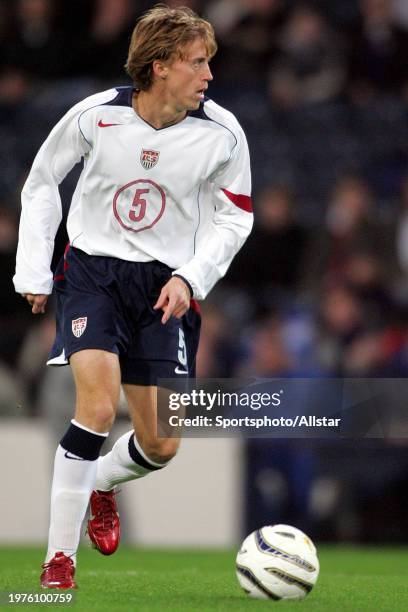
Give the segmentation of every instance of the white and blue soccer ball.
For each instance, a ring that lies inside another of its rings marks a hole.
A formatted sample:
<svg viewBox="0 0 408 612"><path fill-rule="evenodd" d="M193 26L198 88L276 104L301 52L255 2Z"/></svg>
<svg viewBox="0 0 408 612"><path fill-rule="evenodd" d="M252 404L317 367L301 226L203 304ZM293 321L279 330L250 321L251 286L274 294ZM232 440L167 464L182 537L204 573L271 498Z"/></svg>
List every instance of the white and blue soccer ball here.
<svg viewBox="0 0 408 612"><path fill-rule="evenodd" d="M248 595L255 598L276 600L287 599L302 599L312 590L317 580L320 568L315 546L309 537L297 528L283 524L278 524L271 526L265 526L251 533L243 542L236 558L236 573L240 585Z"/></svg>

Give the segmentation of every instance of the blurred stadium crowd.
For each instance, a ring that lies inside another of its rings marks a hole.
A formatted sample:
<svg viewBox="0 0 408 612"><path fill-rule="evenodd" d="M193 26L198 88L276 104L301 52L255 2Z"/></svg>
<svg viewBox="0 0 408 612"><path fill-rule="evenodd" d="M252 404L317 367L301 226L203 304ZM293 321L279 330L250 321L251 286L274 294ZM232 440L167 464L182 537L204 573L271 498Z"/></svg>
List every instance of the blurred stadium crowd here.
<svg viewBox="0 0 408 612"><path fill-rule="evenodd" d="M403 377L408 376L408 153L408 3L404 0L168 0L167 4L190 6L214 23L220 50L211 64L215 77L208 94L237 115L247 134L252 161L256 223L254 231L228 273L203 306L203 330L197 370L202 377L249 375L268 377L292 376ZM53 314L35 318L12 287L19 212L19 193L36 151L54 123L75 102L99 90L129 82L123 70L130 34L137 16L156 3L143 0L0 0L0 325L0 416L34 416L42 413L47 381L44 364L54 331ZM305 521L318 515L323 532L339 538L373 538L379 510L367 522L360 519L373 505L373 499L387 499L396 517L386 539L408 537L406 501L401 505L401 491L406 489L408 455L404 445L392 443L330 445L331 462L325 445L266 441L248 443L249 504L252 509L249 528L285 516L302 527L317 529ZM65 214L79 170L74 168L61 187ZM67 238L62 228L57 237L54 261L61 255ZM370 456L377 479L362 470ZM341 519L334 517L340 498L345 506ZM339 476L338 457L346 458Z"/></svg>

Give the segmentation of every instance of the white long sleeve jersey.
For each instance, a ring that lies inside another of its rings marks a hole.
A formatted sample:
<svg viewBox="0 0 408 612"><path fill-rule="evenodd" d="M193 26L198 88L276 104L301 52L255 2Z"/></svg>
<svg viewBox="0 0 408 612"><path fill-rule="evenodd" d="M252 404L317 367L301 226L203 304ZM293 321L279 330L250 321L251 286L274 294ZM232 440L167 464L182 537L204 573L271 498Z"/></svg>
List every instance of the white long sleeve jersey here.
<svg viewBox="0 0 408 612"><path fill-rule="evenodd" d="M253 219L250 195L251 184L248 147L241 127L233 115L211 100L204 100L197 111L190 112L182 122L158 130L144 121L132 108L133 87L119 87L91 96L74 106L56 125L38 152L22 192L22 209L14 286L18 293L49 294L52 290L52 273L50 269L56 231L62 219L62 209L58 186L73 166L83 158L84 166L73 196L67 221L68 234L71 245L95 256L110 256L130 261L143 262L158 260L166 264L190 283L195 298L203 299L216 282L222 277L251 230Z"/></svg>

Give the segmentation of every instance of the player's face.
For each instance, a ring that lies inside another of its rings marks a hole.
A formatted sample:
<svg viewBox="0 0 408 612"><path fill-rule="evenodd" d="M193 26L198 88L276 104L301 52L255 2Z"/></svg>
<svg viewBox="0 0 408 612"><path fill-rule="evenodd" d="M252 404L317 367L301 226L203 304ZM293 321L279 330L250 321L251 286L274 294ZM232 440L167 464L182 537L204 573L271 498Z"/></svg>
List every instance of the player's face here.
<svg viewBox="0 0 408 612"><path fill-rule="evenodd" d="M169 65L166 80L166 88L169 98L178 112L186 110L194 110L198 108L200 103L204 98L204 93L208 86L208 82L213 79L209 66L209 62L204 42L201 38L197 38L184 48L183 59L179 58Z"/></svg>

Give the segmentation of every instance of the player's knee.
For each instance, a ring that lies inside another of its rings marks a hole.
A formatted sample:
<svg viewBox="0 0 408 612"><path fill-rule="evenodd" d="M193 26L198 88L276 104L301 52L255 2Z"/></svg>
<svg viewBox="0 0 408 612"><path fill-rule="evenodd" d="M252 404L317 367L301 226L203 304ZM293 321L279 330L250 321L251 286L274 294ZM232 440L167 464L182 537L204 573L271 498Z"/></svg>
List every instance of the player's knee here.
<svg viewBox="0 0 408 612"><path fill-rule="evenodd" d="M105 431L109 431L113 424L115 419L116 411L116 407L113 402L107 401L103 401L98 407L96 411L96 417L98 421L99 426L103 427Z"/></svg>
<svg viewBox="0 0 408 612"><path fill-rule="evenodd" d="M76 418L81 422L85 422L87 426L96 431L107 432L111 429L115 419L116 409L116 405L109 400L104 399L104 400L95 401L92 406L87 405L86 407L77 404Z"/></svg>
<svg viewBox="0 0 408 612"><path fill-rule="evenodd" d="M176 439L165 439L161 440L156 438L148 442L145 446L144 450L147 456L153 461L157 463L166 463L174 458L178 450L179 445L179 441Z"/></svg>
<svg viewBox="0 0 408 612"><path fill-rule="evenodd" d="M97 415L97 421L99 429L105 432L109 431L113 425L115 418L115 410L108 411L110 410L103 409L101 413Z"/></svg>

